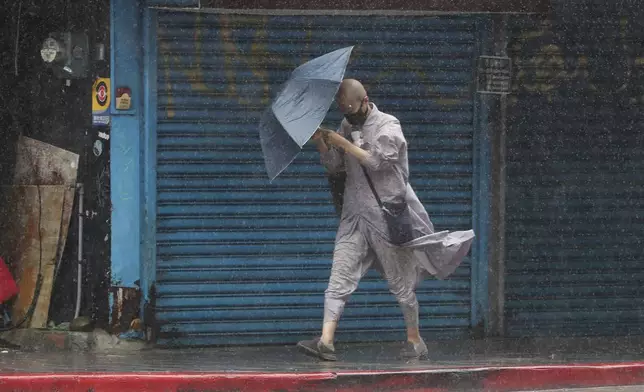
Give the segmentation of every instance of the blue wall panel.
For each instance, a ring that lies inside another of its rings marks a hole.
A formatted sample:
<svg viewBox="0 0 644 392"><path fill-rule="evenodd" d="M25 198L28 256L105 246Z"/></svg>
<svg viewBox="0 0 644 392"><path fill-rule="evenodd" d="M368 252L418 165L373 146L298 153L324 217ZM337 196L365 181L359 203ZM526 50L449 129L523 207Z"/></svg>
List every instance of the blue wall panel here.
<svg viewBox="0 0 644 392"><path fill-rule="evenodd" d="M130 0L113 0L110 5L111 13L111 72L112 100L110 108L112 117L110 135L111 139L110 166L112 216L111 217L111 273L113 286L135 287L134 282L140 278L142 229L142 211L141 204L142 186L141 144L142 114L141 107L143 102L141 72L141 27L139 2ZM116 110L115 95L117 87L130 87L132 94L132 110Z"/></svg>
<svg viewBox="0 0 644 392"><path fill-rule="evenodd" d="M347 74L365 81L372 100L383 110L399 117L410 146L411 181L439 229L472 229L475 116L473 69L479 49L480 30L478 20L472 17L422 17L237 16L191 13L159 13L157 27L157 148L156 317L161 330L160 343L171 345L192 345L234 343L287 343L319 333L322 319L323 293L328 279L337 222L329 190L317 153L310 145L272 185L266 180L257 130L259 115L295 66L323 53L350 45L357 45ZM423 331L432 337L464 336L472 322L471 264L469 259L448 281L426 280L418 291ZM339 338L346 340L403 339L404 323L396 303L381 279L371 272L360 285L341 323ZM326 126L337 127L340 114L331 112Z"/></svg>

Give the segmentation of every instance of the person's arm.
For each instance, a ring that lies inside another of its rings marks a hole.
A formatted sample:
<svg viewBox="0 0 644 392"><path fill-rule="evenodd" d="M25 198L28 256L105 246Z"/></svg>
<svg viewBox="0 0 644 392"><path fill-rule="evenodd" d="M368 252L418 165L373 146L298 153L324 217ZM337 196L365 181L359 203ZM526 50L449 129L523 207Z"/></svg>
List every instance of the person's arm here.
<svg viewBox="0 0 644 392"><path fill-rule="evenodd" d="M333 173L340 172L345 170L344 163L344 153L333 146L328 140L329 136L336 133L330 130L320 128L313 136L312 139L316 144L320 154L321 162L329 172Z"/></svg>
<svg viewBox="0 0 644 392"><path fill-rule="evenodd" d="M330 133L327 136L330 144L334 145L355 157L362 163L369 157L370 153L356 146L348 140L341 135L334 133Z"/></svg>
<svg viewBox="0 0 644 392"><path fill-rule="evenodd" d="M326 137L329 143L342 149L347 153L357 158L362 165L374 171L380 170L390 166L398 161L399 153L400 149L405 147L405 143L402 137L402 132L398 122L393 122L385 125L372 145L367 146L366 150L356 146L341 135L334 133L327 134Z"/></svg>

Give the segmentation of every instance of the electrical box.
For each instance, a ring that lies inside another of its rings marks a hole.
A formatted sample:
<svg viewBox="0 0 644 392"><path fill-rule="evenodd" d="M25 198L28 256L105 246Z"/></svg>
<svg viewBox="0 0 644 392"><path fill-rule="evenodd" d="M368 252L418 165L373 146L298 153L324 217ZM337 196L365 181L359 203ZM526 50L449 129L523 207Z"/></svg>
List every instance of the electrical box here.
<svg viewBox="0 0 644 392"><path fill-rule="evenodd" d="M81 79L87 77L89 66L89 41L88 37L85 33L65 32L54 32L44 41L41 50L41 56L44 62L48 64L52 69L55 76L64 79Z"/></svg>

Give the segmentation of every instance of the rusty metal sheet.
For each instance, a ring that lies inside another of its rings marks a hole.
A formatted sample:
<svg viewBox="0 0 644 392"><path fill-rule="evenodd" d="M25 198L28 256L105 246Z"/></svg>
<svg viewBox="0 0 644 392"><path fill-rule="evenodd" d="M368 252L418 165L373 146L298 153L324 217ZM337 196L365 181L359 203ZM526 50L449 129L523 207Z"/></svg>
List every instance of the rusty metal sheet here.
<svg viewBox="0 0 644 392"><path fill-rule="evenodd" d="M109 291L112 298L111 320L110 329L112 333L119 333L127 331L130 327L131 323L140 316L141 291L137 288L115 287L111 287Z"/></svg>
<svg viewBox="0 0 644 392"><path fill-rule="evenodd" d="M34 314L23 326L27 328L45 328L47 323L56 263L57 250L61 241L61 226L67 186L15 186L4 189L5 199L2 205L2 238L0 252L7 255L19 287L19 293L13 305L12 316L15 321L20 321L26 315L35 291L42 251L42 271L43 281Z"/></svg>
<svg viewBox="0 0 644 392"><path fill-rule="evenodd" d="M64 201L64 206L61 223L61 239L56 254L56 262L59 266L65 247L72 214L78 170L79 155L55 146L30 138L21 136L18 141L16 150L17 154L14 179L14 185L66 185Z"/></svg>
<svg viewBox="0 0 644 392"><path fill-rule="evenodd" d="M17 146L17 155L13 185L32 185L36 184L45 185L66 185L75 186L77 179L77 175L79 159L79 155L74 153L37 140L22 136L19 140Z"/></svg>

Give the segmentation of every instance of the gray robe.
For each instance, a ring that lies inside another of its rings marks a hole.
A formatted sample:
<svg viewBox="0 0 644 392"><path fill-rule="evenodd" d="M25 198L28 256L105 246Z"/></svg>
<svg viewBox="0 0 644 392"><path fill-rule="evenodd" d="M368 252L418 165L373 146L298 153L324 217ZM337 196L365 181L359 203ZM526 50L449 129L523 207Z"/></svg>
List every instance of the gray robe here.
<svg viewBox="0 0 644 392"><path fill-rule="evenodd" d="M433 225L426 211L409 183L409 168L407 150L407 142L403 134L400 123L395 117L379 111L375 105L371 104L372 110L363 127L353 127L344 119L337 133L352 141L352 132L361 132L362 140L355 142L362 148L370 152L370 159L364 164L382 201L391 202L406 200L411 211L414 230L417 238L399 247L413 251L414 259L421 270L442 279L448 277L461 263L469 251L474 237L473 230L451 232L447 231L435 232ZM341 221L336 238L336 243L362 227L367 227L391 247L395 247L389 240L387 227L380 208L370 188L358 159L332 146L327 153L321 154L321 160L329 172L346 171L347 175Z"/></svg>

